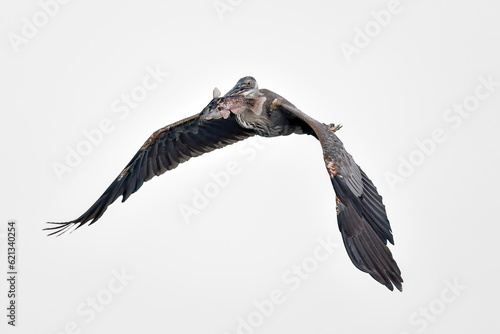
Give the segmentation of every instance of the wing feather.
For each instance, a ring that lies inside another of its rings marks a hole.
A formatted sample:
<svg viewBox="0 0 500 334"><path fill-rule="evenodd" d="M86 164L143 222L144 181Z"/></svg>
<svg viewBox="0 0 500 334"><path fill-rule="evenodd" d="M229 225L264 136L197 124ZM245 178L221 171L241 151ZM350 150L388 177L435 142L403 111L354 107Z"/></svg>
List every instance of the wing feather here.
<svg viewBox="0 0 500 334"><path fill-rule="evenodd" d="M311 127L322 146L325 164L337 197L337 218L339 229L342 235L345 247L352 262L357 268L369 274L376 280L391 290L395 287L401 291L403 281L400 270L387 245L387 241L394 243L390 225L382 199L372 182L364 172L355 162L351 155L345 149L341 141L327 125L318 122L288 103L276 104L300 119Z"/></svg>
<svg viewBox="0 0 500 334"><path fill-rule="evenodd" d="M50 235L55 234L59 235L72 228L78 228L86 224L93 224L103 215L109 205L122 195L122 202L124 202L146 182L155 176L158 176L169 170L176 168L179 164L192 158L247 138L253 135L254 133L239 126L233 114L227 119L202 120L197 114L156 131L152 134L123 170L93 205L83 214L75 220L59 223L48 223L55 225L44 229L50 231Z"/></svg>

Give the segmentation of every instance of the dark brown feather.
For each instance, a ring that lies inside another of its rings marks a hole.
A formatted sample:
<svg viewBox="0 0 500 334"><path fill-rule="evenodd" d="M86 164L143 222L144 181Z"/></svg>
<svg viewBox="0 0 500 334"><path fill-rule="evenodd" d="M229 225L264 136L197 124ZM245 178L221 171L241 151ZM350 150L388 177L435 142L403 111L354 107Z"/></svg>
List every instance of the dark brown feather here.
<svg viewBox="0 0 500 334"><path fill-rule="evenodd" d="M155 176L160 175L169 170L176 168L179 164L192 158L247 138L253 135L253 132L238 125L233 114L227 119L217 119L203 122L198 114L172 124L156 131L152 134L123 170L99 198L84 214L72 221L57 223L49 222L56 225L45 229L50 231L49 235L56 234L62 234L73 227L78 228L86 224L94 224L103 214L109 205L121 196L123 203L146 182Z"/></svg>
<svg viewBox="0 0 500 334"><path fill-rule="evenodd" d="M391 229L382 200L375 187L368 177L355 162L351 155L346 151L341 141L328 126L315 120L303 113L292 105L284 103L278 107L283 108L303 121L313 130L322 145L325 164L337 197L337 217L339 229L342 235L345 247L352 262L357 268L369 274L376 280L391 290L395 287L401 291L403 279L399 268L386 244L388 239L392 244L394 243Z"/></svg>

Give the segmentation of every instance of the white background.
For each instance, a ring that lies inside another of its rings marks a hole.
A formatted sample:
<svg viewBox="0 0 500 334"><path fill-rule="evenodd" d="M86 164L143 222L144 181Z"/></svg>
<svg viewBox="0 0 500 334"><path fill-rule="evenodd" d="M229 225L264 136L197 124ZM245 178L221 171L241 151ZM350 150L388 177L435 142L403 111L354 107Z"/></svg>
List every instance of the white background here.
<svg viewBox="0 0 500 334"><path fill-rule="evenodd" d="M500 87L495 87L466 118L444 119L452 105L472 102L481 77L500 83L499 7L492 1L402 1L382 28L371 13L387 10L389 1L270 1L248 0L228 2L231 9L218 14L212 1L72 1L64 5L31 37L15 47L11 41L13 34L22 35L23 26L42 10L38 1L0 1L0 110L1 193L0 230L2 268L6 268L5 232L9 218L18 222L18 327L6 325L7 281L1 279L1 333L362 333L446 333L499 332L498 309L500 270L498 239L498 189ZM283 279L292 266L311 262L319 239L341 242L336 221L334 194L323 163L320 146L313 137L291 136L262 141L254 139L199 157L146 184L124 204L115 202L97 224L60 237L45 237L45 222L72 220L88 209L154 130L198 112L209 102L214 85L224 93L244 75L253 75L262 87L278 92L317 120L344 124L338 134L351 154L373 180L384 199L397 244L391 248L405 279L403 293L390 291L353 266L342 246L317 266L295 291ZM87 140L82 131L94 130L104 118L112 121L113 128L71 172L64 173L60 182L53 168L55 163L64 164L68 150ZM230 162L239 166L238 174L187 223L180 211L181 205L192 205L194 194L212 182L210 174L223 171ZM141 84L149 66L170 73L125 118L112 111L112 103ZM260 319L255 303L269 298L272 290L282 290L284 301ZM397 173L402 160L411 158L418 162L411 173L391 185L387 173ZM372 38L348 59L340 45L360 43L359 31L369 27ZM447 139L428 149L428 155L420 154L416 141L426 141L439 128ZM131 276L122 286L114 278L114 270ZM102 301L92 318L88 298ZM254 317L254 327L238 328L247 317ZM449 290L449 284L459 284L459 290Z"/></svg>

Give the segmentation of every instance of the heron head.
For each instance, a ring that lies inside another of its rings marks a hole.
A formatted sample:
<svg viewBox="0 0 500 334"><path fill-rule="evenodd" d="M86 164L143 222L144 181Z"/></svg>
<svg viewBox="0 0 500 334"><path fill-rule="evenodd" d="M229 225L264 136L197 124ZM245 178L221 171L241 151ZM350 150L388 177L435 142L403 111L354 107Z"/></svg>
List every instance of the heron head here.
<svg viewBox="0 0 500 334"><path fill-rule="evenodd" d="M251 76L247 76L238 80L237 84L225 95L227 96L242 95L249 98L254 98L258 97L259 91L258 85L256 80L252 77Z"/></svg>

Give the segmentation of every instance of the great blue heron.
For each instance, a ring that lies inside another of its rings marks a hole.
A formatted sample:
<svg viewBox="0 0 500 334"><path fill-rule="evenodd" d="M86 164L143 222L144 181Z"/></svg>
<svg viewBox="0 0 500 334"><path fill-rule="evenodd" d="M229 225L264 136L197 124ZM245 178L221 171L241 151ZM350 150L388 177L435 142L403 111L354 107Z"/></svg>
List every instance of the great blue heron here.
<svg viewBox="0 0 500 334"><path fill-rule="evenodd" d="M288 135L293 133L311 135L318 139L323 149L323 158L336 194L337 216L338 225L348 254L354 265L391 290L394 286L402 292L402 281L401 272L388 247L386 242L394 243L391 229L381 197L368 177L345 149L342 143L335 133L339 126L323 124L305 114L284 98L267 89L259 89L256 80L249 76L240 79L228 93L221 97L219 89L214 89L213 100L199 113L155 131L97 201L77 219L60 223L49 223L57 225L46 228L51 234L61 234L73 227L78 228L86 224L94 224L103 214L109 205L121 196L123 203L148 180L176 167L189 159L250 137L254 135L269 137Z"/></svg>

